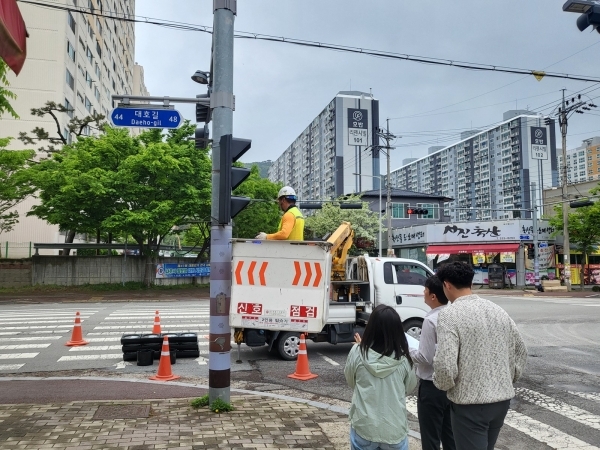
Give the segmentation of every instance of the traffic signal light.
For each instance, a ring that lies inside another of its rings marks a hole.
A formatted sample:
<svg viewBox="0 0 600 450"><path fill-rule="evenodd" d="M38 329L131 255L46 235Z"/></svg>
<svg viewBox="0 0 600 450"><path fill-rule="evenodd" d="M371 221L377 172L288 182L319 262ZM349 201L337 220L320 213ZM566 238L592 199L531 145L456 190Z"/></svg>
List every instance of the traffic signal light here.
<svg viewBox="0 0 600 450"><path fill-rule="evenodd" d="M543 120L545 121L545 125L550 126L552 123L552 119L549 117L547 117Z"/></svg>
<svg viewBox="0 0 600 450"><path fill-rule="evenodd" d="M212 115L212 111L209 104L205 101L201 103L196 103L196 122L201 123L203 122L207 124L211 121ZM202 99L208 99L210 98L208 94L202 94L195 97Z"/></svg>
<svg viewBox="0 0 600 450"><path fill-rule="evenodd" d="M582 199L584 200L579 200L571 201L570 203L570 207L573 208L577 208L590 206L594 204L595 203L588 199Z"/></svg>
<svg viewBox="0 0 600 450"><path fill-rule="evenodd" d="M197 127L195 131L195 147L198 149L202 149L207 148L209 143L210 133L208 125L204 125L203 127Z"/></svg>
<svg viewBox="0 0 600 450"><path fill-rule="evenodd" d="M340 203L339 205L340 209L362 209L362 203Z"/></svg>
<svg viewBox="0 0 600 450"><path fill-rule="evenodd" d="M428 214L428 210L427 209L412 207L408 207L406 210L407 215L426 215Z"/></svg>
<svg viewBox="0 0 600 450"><path fill-rule="evenodd" d="M527 258L530 259L535 259L535 248L534 244L527 244Z"/></svg>
<svg viewBox="0 0 600 450"><path fill-rule="evenodd" d="M223 135L220 140L220 174L219 197L219 207L218 220L219 224L226 224L250 203L251 198L232 196L232 191L250 175L250 169L238 167L232 165L251 148L251 140L234 138L230 135Z"/></svg>

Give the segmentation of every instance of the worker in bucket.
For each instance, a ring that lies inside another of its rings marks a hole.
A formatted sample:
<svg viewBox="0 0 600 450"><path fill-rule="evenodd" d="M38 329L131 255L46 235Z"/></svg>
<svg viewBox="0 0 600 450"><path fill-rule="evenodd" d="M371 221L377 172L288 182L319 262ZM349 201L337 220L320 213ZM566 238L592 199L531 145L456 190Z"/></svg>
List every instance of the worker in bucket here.
<svg viewBox="0 0 600 450"><path fill-rule="evenodd" d="M293 188L285 186L278 192L278 202L280 208L284 213L281 219L276 233L268 234L264 232L260 232L255 239L280 240L304 241L304 226L305 220L302 214L296 205L297 196Z"/></svg>

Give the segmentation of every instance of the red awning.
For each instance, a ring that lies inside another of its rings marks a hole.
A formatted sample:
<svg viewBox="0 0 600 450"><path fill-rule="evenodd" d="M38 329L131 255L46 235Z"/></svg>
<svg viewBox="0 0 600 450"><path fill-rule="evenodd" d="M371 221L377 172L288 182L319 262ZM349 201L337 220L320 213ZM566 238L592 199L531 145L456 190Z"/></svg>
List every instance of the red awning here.
<svg viewBox="0 0 600 450"><path fill-rule="evenodd" d="M467 244L459 245L461 244L449 245L431 245L427 247L426 254L448 254L471 253L487 253L510 252L517 252L520 244L516 243L490 243L488 244Z"/></svg>
<svg viewBox="0 0 600 450"><path fill-rule="evenodd" d="M22 68L26 57L26 41L27 33L24 21L17 5L16 0L0 0L0 55L11 69L18 75Z"/></svg>

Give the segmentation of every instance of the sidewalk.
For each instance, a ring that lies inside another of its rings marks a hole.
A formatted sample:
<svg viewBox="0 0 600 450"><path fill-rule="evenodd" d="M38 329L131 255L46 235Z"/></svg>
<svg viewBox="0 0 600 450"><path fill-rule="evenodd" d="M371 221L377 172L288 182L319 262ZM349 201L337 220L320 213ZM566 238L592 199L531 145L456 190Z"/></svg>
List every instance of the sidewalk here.
<svg viewBox="0 0 600 450"><path fill-rule="evenodd" d="M106 378L57 378L0 377L0 448L5 449L103 449L114 448L136 450L176 448L180 449L261 448L349 449L349 424L346 410L340 407L298 398L231 388L231 404L236 408L233 412L221 414L213 413L208 408L192 409L189 404L190 400L207 393L207 386L173 382L166 383ZM420 443L411 436L411 450L420 448Z"/></svg>

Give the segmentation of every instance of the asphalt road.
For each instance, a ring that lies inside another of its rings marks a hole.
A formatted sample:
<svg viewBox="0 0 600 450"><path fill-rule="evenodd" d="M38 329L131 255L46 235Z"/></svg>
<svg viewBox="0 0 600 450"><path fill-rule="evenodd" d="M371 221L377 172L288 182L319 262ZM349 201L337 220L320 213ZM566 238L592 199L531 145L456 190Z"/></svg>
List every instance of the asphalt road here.
<svg viewBox="0 0 600 450"><path fill-rule="evenodd" d="M517 385L518 392L497 445L498 449L525 449L576 448L591 450L600 447L600 301L597 297L566 298L513 296L493 296L488 296L508 312L518 325L528 346L529 359L525 374ZM206 336L208 332L208 301L170 298L165 302L148 301L134 302L90 301L83 303L46 302L41 304L0 304L0 376L20 376L92 375L146 378L156 373L157 365L142 367L122 362L119 338L125 332L151 332L154 310L160 310L163 331L194 331L200 335L201 358L178 359L172 370L185 381L207 384L208 373ZM232 387L293 394L302 391L303 396L344 405L351 400L351 393L343 377L343 368L350 345L315 344L309 341L308 350L311 372L318 374L318 378L305 382L289 379L287 375L294 372L295 363L282 361L269 354L266 348L241 347L241 364L235 364L238 356L236 347L232 352ZM88 346L73 349L63 345L70 338L75 310L82 311L84 337L91 342ZM408 401L409 411L414 411L414 398ZM417 428L415 417L411 417L411 428Z"/></svg>

